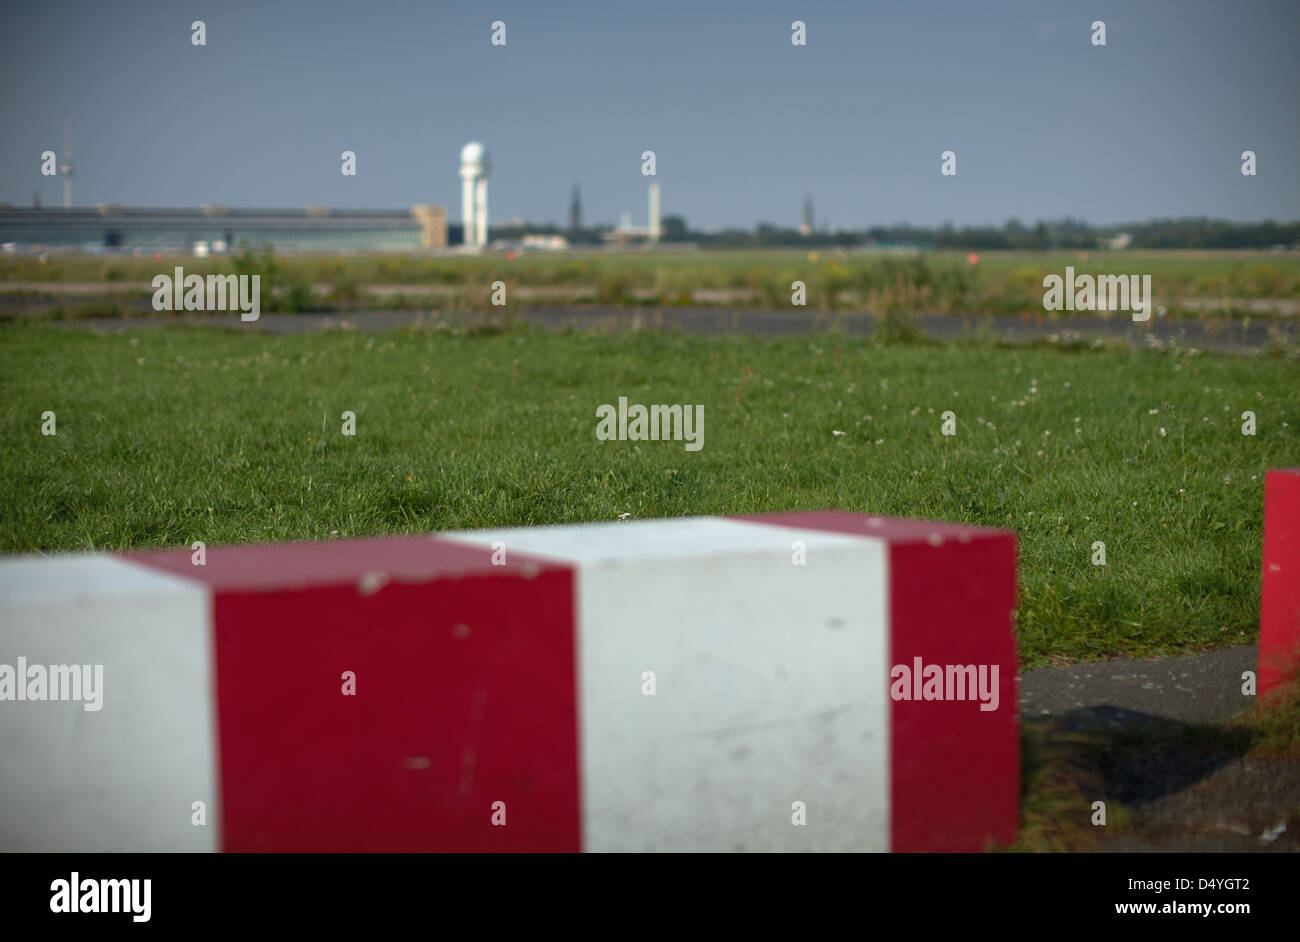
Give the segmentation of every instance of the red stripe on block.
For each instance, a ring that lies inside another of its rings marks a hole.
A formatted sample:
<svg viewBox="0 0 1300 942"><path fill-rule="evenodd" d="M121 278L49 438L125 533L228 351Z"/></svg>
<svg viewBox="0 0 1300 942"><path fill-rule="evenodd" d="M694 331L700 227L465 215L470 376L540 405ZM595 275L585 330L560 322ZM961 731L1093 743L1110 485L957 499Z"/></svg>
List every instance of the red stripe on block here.
<svg viewBox="0 0 1300 942"><path fill-rule="evenodd" d="M978 851L1014 842L1018 821L1019 785L1019 741L1013 613L1016 605L1016 546L1013 534L982 535L966 543L947 541L938 546L915 540L890 544L891 662L911 666L918 657L924 665L998 665L998 709L982 712L979 702L907 700L893 702L892 757L892 844L895 852Z"/></svg>
<svg viewBox="0 0 1300 942"><path fill-rule="evenodd" d="M1295 678L1300 665L1300 469L1280 469L1267 472L1265 486L1258 695L1262 698L1281 686L1289 678Z"/></svg>
<svg viewBox="0 0 1300 942"><path fill-rule="evenodd" d="M216 656L223 850L235 851L577 851L581 845L572 569L511 552L508 567L491 566L489 552L425 537L390 540L209 548L205 567L193 567L188 550L128 556L134 562L199 580L212 587ZM355 672L356 696L343 696L343 671ZM494 802L504 802L505 826L492 825Z"/></svg>
<svg viewBox="0 0 1300 942"><path fill-rule="evenodd" d="M999 665L997 711L980 711L978 701L899 700L892 703L891 758L891 842L893 851L981 851L993 844L1013 844L1018 823L1019 779L1019 743L1013 615L1016 604L1016 545L1014 533L994 529L881 517L836 511L776 513L742 518L772 524L875 537L888 541L890 548L890 664L913 668L918 657L923 665Z"/></svg>

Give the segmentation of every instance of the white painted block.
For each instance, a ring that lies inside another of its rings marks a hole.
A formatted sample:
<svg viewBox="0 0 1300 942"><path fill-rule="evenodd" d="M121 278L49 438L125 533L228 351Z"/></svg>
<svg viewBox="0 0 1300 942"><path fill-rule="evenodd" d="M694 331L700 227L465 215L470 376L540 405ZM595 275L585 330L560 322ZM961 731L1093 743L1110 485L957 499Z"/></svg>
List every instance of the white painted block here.
<svg viewBox="0 0 1300 942"><path fill-rule="evenodd" d="M0 701L0 851L143 851L216 849L219 824L215 772L215 732L209 595L205 587L103 555L0 559L0 664L16 666L21 656L30 665L103 665L102 708L88 712L81 702ZM192 802L207 802L207 827L191 825Z"/></svg>
<svg viewBox="0 0 1300 942"><path fill-rule="evenodd" d="M488 548L499 540L510 550L566 561L577 567L581 761L585 849L594 851L889 850L888 570L885 543L876 539L715 518L688 519L453 533L439 536ZM656 696L642 695L643 672L655 672ZM807 825L792 824L792 803L805 804ZM805 544L806 565L792 563L794 540Z"/></svg>

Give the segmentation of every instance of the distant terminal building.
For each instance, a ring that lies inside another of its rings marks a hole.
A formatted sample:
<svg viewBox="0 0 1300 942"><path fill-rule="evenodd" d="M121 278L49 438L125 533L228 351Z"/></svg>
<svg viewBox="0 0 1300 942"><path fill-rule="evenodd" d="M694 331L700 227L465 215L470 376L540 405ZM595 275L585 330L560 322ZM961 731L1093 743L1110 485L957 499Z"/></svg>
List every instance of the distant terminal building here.
<svg viewBox="0 0 1300 942"><path fill-rule="evenodd" d="M190 252L202 245L204 254L236 251L245 245L256 248L269 244L275 252L406 252L445 249L449 242L445 207L416 205L409 210L341 210L318 207L295 210L241 210L208 205L200 209L154 209L101 205L91 208L56 209L42 208L25 209L0 204L0 244L11 250L43 249L93 251Z"/></svg>
<svg viewBox="0 0 1300 942"><path fill-rule="evenodd" d="M525 234L521 241L521 246L526 249L549 251L560 251L567 250L570 246L569 240L563 234Z"/></svg>

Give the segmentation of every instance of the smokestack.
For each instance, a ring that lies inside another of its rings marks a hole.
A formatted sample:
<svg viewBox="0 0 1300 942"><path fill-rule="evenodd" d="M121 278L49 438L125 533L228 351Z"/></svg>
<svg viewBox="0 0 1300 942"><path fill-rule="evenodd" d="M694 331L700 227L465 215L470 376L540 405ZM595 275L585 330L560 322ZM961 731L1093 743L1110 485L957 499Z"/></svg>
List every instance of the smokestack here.
<svg viewBox="0 0 1300 942"><path fill-rule="evenodd" d="M64 180L64 207L66 211L71 208L71 178L73 170L71 160L70 131L70 122L65 118L65 144L64 159L60 169Z"/></svg>
<svg viewBox="0 0 1300 942"><path fill-rule="evenodd" d="M660 224L660 189L658 183L651 183L649 190L649 238L652 243L657 243L660 238L661 229Z"/></svg>

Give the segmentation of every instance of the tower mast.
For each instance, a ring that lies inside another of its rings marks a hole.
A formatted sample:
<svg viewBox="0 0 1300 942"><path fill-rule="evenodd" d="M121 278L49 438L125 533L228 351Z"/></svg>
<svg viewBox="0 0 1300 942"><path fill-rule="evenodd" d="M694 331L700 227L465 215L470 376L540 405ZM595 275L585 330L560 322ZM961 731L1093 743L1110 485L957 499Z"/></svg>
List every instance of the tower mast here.
<svg viewBox="0 0 1300 942"><path fill-rule="evenodd" d="M65 117L65 145L63 162L60 169L64 182L64 208L68 211L71 207L71 178L73 170L71 159L70 128L70 122Z"/></svg>

